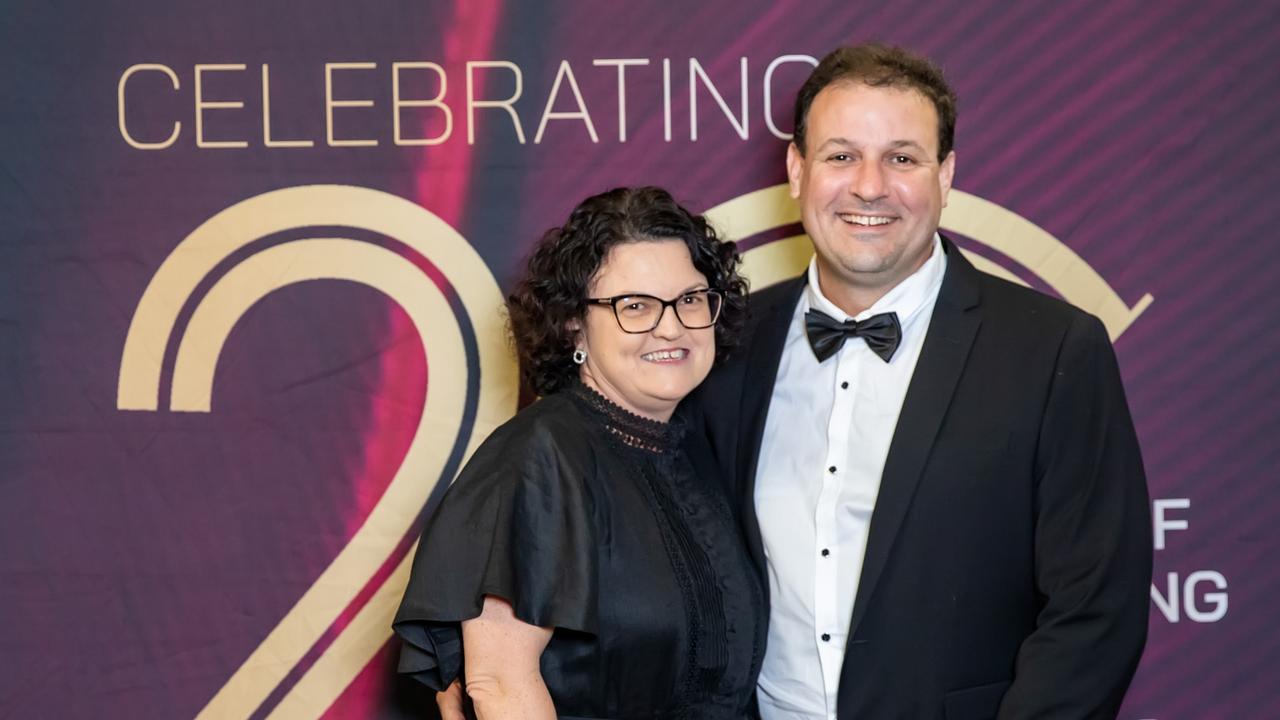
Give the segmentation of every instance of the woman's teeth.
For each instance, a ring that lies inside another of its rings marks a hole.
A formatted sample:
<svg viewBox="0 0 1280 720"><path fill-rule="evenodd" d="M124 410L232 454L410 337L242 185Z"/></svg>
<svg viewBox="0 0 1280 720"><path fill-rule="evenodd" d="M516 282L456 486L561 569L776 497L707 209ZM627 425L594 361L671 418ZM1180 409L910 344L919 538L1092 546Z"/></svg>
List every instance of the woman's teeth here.
<svg viewBox="0 0 1280 720"><path fill-rule="evenodd" d="M678 349L674 350L666 350L656 351L642 355L642 359L649 361L655 361L678 360L684 359L688 355L688 351L684 349Z"/></svg>

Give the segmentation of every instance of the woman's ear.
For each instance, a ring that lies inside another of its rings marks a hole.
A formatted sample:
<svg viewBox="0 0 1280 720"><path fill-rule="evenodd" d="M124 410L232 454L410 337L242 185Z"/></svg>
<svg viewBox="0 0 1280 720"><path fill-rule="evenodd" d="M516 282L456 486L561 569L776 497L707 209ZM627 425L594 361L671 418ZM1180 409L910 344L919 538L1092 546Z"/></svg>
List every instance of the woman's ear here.
<svg viewBox="0 0 1280 720"><path fill-rule="evenodd" d="M582 318L574 318L564 322L564 327L567 332L570 345L575 349L581 349L585 340L583 334Z"/></svg>

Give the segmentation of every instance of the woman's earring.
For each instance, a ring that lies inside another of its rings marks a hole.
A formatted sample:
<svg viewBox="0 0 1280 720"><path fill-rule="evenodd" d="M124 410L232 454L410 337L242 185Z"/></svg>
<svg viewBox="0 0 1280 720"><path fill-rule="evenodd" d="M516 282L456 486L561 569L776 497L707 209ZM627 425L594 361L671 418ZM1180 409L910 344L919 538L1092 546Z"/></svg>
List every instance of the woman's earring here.
<svg viewBox="0 0 1280 720"><path fill-rule="evenodd" d="M574 350L572 356L573 362L578 365L582 365L585 361L587 357L587 353L584 349L578 348Z"/></svg>

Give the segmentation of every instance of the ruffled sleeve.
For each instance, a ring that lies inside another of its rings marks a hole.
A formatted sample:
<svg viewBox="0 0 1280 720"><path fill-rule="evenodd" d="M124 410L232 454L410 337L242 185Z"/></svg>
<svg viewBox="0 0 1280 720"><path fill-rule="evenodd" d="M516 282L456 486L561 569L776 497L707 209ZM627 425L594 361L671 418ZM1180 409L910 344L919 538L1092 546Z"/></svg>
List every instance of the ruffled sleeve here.
<svg viewBox="0 0 1280 720"><path fill-rule="evenodd" d="M460 675L462 664L461 621L480 615L484 594L500 597L512 603L517 617L529 624L595 633L597 620L597 581L596 542L586 475L593 463L590 442L582 428L556 412L553 398L543 399L491 434L464 468L423 531L403 600L392 626L403 642L398 670L440 691Z"/></svg>

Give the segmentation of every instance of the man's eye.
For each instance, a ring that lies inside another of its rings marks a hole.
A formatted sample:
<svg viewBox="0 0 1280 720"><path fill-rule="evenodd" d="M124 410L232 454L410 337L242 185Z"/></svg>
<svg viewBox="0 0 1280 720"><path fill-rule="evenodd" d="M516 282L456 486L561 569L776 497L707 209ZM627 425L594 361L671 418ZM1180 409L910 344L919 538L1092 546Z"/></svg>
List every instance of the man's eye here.
<svg viewBox="0 0 1280 720"><path fill-rule="evenodd" d="M852 156L847 153L837 153L828 157L829 161L836 162L847 162L851 160Z"/></svg>
<svg viewBox="0 0 1280 720"><path fill-rule="evenodd" d="M900 154L892 156L891 160L893 164L904 165L914 164L915 161L913 157Z"/></svg>

